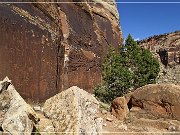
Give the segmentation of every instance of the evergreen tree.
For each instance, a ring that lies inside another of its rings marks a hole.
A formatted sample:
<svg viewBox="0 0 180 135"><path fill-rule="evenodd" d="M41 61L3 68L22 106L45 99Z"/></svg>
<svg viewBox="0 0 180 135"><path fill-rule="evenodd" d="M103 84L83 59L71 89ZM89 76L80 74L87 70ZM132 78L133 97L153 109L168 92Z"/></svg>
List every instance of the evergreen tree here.
<svg viewBox="0 0 180 135"><path fill-rule="evenodd" d="M137 46L137 42L133 39L131 35L129 34L125 42L125 44L120 51L120 53L116 53L114 48L110 48L109 52L103 62L102 67L103 71L102 73L103 79L103 83L102 85L95 88L95 96L99 97L101 101L102 100L106 102L110 102L115 98L119 96L123 96L124 94L128 92L128 90L133 88L134 89L145 85L151 83L155 83L155 80L159 72L159 65L158 61L154 58L150 51L142 48L138 45Z"/></svg>
<svg viewBox="0 0 180 135"><path fill-rule="evenodd" d="M156 77L157 77L160 70L159 65L159 64L158 60L155 59L150 51L146 49L142 48L138 45L137 44L134 40L130 34L129 34L126 40L125 45L124 47L126 48L129 61L130 61L128 65L133 73L133 87L136 88L143 86L147 84L155 83Z"/></svg>

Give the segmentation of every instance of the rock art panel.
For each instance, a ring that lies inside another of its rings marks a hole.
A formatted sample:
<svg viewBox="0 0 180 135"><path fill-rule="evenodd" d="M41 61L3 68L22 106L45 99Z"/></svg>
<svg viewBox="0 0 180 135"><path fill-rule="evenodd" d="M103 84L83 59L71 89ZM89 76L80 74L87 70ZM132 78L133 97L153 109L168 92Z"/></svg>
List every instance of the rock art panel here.
<svg viewBox="0 0 180 135"><path fill-rule="evenodd" d="M105 56L110 45L114 46L117 49L122 45L122 33L119 24L119 18L116 6L115 1L104 1L103 3L87 0L87 2L77 3L74 0L73 3L18 3L0 4L0 41L1 39L0 48L0 79L2 79L6 76L9 76L13 81L13 83L22 97L28 99L39 101L43 101L63 90L75 85L87 91L92 92L93 87L97 84L101 82L101 70L100 65L104 54ZM89 2L95 2L93 3L87 3Z"/></svg>

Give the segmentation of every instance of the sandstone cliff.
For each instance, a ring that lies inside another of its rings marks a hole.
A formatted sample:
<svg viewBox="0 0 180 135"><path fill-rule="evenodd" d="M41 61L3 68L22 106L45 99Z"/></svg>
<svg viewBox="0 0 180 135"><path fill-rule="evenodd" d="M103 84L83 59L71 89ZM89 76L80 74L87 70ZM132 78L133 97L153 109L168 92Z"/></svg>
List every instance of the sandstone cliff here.
<svg viewBox="0 0 180 135"><path fill-rule="evenodd" d="M158 79L158 83L167 82L173 83L180 84L180 31L178 31L174 32L165 34L159 35L154 36L138 42L143 47L150 50L160 62L161 66L161 70Z"/></svg>
<svg viewBox="0 0 180 135"><path fill-rule="evenodd" d="M36 100L44 100L69 87L75 85L88 91L91 91L94 86L101 81L101 75L100 62L111 44L118 49L122 42L122 33L119 24L119 18L117 8L114 0L83 0L76 2L76 0L68 0L72 3L64 3L60 0L61 3L53 3L55 0L51 0L51 3L8 3L0 4L0 63L0 79L8 76L12 79L15 86L19 91L18 91L24 98L28 98ZM42 2L42 0L36 0L36 2Z"/></svg>

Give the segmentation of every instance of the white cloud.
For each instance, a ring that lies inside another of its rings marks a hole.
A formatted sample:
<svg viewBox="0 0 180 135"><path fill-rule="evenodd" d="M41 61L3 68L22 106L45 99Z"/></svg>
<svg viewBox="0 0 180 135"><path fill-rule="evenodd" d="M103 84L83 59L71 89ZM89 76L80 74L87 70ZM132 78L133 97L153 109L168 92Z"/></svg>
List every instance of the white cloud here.
<svg viewBox="0 0 180 135"><path fill-rule="evenodd" d="M133 40L137 41L141 39L140 38L136 38Z"/></svg>

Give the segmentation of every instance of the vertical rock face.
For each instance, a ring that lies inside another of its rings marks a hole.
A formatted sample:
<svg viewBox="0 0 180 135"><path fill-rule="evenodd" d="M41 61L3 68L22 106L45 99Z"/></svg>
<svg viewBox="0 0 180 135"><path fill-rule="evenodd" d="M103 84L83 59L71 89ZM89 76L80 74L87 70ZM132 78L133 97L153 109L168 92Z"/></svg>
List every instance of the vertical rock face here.
<svg viewBox="0 0 180 135"><path fill-rule="evenodd" d="M100 63L103 57L107 52L109 46L112 45L118 49L122 42L122 34L119 25L119 18L115 2L114 0L106 0L102 1L96 0L83 0L78 2L69 0L70 3L46 3L0 4L0 41L1 39L0 48L0 79L4 78L6 75L12 78L14 84L20 94L25 98L29 98L35 100L43 100L48 98L61 91L74 85L78 86L90 92L94 86L101 81L101 74Z"/></svg>
<svg viewBox="0 0 180 135"><path fill-rule="evenodd" d="M151 37L141 41L139 41L139 44L143 47L150 50L159 60L161 65L161 70L159 75L158 82L168 82L180 84L180 31L176 31L176 32L169 33Z"/></svg>

